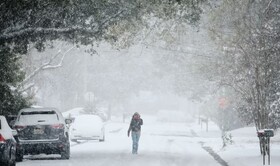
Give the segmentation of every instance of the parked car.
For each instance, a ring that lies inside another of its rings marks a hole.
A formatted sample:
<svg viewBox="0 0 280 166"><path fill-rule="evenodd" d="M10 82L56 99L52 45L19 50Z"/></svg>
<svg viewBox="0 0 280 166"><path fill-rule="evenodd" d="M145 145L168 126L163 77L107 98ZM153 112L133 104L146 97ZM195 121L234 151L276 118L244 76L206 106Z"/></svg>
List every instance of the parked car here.
<svg viewBox="0 0 280 166"><path fill-rule="evenodd" d="M71 141L84 140L99 140L100 142L105 141L105 129L104 124L102 119L97 115L87 114L89 115L80 115L76 117L75 118L70 128L70 137Z"/></svg>
<svg viewBox="0 0 280 166"><path fill-rule="evenodd" d="M54 108L27 108L19 111L14 127L18 133L18 139L17 137L18 144L18 148L16 156L17 161L22 161L24 155L32 154L31 155L44 153L45 154L60 154L62 159L69 159L70 155L70 147L68 129L65 124L71 123L63 118L62 114L58 110Z"/></svg>
<svg viewBox="0 0 280 166"><path fill-rule="evenodd" d="M17 117L17 115L7 115L6 117L5 115L8 125L9 123L10 128L12 128L13 127Z"/></svg>
<svg viewBox="0 0 280 166"><path fill-rule="evenodd" d="M5 117L4 116L0 116L0 165L3 166L15 166L16 164L16 141L13 136L13 132L11 128L9 126Z"/></svg>

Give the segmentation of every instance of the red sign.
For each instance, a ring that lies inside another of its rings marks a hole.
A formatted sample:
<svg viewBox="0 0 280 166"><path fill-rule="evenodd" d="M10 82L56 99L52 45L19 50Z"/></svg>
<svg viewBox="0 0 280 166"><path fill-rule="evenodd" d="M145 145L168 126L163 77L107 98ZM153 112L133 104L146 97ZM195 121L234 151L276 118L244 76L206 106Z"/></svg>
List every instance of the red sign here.
<svg viewBox="0 0 280 166"><path fill-rule="evenodd" d="M223 109L225 109L228 105L229 103L227 99L223 97L224 98L220 98L219 101L219 107Z"/></svg>

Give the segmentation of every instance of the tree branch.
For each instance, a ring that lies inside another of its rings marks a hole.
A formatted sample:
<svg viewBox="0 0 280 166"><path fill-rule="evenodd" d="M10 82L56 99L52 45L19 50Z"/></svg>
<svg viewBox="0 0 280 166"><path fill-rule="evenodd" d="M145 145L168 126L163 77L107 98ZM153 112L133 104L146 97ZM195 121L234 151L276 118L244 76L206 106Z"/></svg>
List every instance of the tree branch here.
<svg viewBox="0 0 280 166"><path fill-rule="evenodd" d="M250 96L246 91L245 93L245 89L238 86L238 85L230 83L225 82L221 82L220 85L225 86L227 86L232 88L238 93L242 95L240 96L242 96L246 99L248 99L248 96Z"/></svg>
<svg viewBox="0 0 280 166"><path fill-rule="evenodd" d="M55 55L46 63L41 66L33 71L33 73L32 73L23 80L17 87L17 89L19 89L25 84L32 78L36 75L42 70L43 70L44 67L50 65L56 57L58 57L59 54L60 56L60 49L59 52Z"/></svg>
<svg viewBox="0 0 280 166"><path fill-rule="evenodd" d="M65 57L68 52L72 50L75 46L72 47L65 52L63 54L61 58L59 63L56 65L48 65L43 67L42 70L52 69L56 69L57 68L62 67L63 62Z"/></svg>
<svg viewBox="0 0 280 166"><path fill-rule="evenodd" d="M63 33L75 31L81 31L89 33L94 33L94 31L87 29L79 27L63 28L46 28L38 27L36 28L28 28L22 29L18 31L7 33L3 33L5 34L0 35L0 41L3 40L8 40L17 37L27 34L34 33L52 33L54 32L59 33Z"/></svg>
<svg viewBox="0 0 280 166"><path fill-rule="evenodd" d="M65 52L63 54L61 58L59 63L56 65L51 65L52 62L61 54L60 49L57 54L56 54L47 62L42 65L36 69L20 83L17 87L18 88L16 89L21 89L20 91L23 92L24 90L25 89L29 89L27 88L23 88L22 90L21 88L30 80L39 73L44 70L52 69L56 69L57 68L62 67L62 64L67 53L75 47L75 46L72 47Z"/></svg>
<svg viewBox="0 0 280 166"><path fill-rule="evenodd" d="M32 84L29 84L23 88L19 90L20 93L24 92L30 89L36 85L34 83L30 83Z"/></svg>
<svg viewBox="0 0 280 166"><path fill-rule="evenodd" d="M122 10L118 12L110 17L109 17L99 24L95 24L95 26L91 27L87 27L75 26L71 27L55 28L36 27L32 28L24 28L20 30L10 30L10 32L8 33L2 33L0 36L0 41L3 40L8 40L28 34L33 33L43 34L52 33L65 33L70 32L79 31L83 33L89 34L93 34L93 35L99 32L99 30L104 28L105 27L107 23L121 15L121 14L125 12L125 10Z"/></svg>
<svg viewBox="0 0 280 166"><path fill-rule="evenodd" d="M270 1L265 9L263 13L266 13L268 11L271 4L273 0L270 0Z"/></svg>

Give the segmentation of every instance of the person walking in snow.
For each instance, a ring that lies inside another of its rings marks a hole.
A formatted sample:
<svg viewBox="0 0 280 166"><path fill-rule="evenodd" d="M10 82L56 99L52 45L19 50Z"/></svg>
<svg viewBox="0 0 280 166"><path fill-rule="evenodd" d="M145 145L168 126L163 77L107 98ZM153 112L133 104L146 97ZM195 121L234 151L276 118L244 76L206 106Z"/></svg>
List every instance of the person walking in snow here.
<svg viewBox="0 0 280 166"><path fill-rule="evenodd" d="M128 138L130 134L131 131L132 143L132 154L137 154L138 152L138 143L140 138L141 132L141 125L143 125L143 121L140 117L140 114L136 112L135 112L132 117L128 131Z"/></svg>

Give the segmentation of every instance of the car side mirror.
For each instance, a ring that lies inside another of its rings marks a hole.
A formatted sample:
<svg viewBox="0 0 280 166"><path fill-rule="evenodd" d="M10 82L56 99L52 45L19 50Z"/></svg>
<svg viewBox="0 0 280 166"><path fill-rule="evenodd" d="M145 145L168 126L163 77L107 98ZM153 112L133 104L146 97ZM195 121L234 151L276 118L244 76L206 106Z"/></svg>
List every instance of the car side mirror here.
<svg viewBox="0 0 280 166"><path fill-rule="evenodd" d="M17 136L18 134L19 133L15 130L12 130L12 134L13 136Z"/></svg>
<svg viewBox="0 0 280 166"><path fill-rule="evenodd" d="M72 122L72 120L70 119L65 119L65 123L67 124L71 124Z"/></svg>

